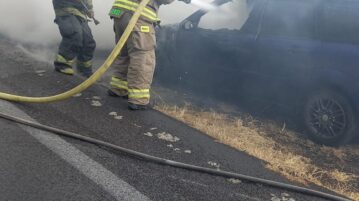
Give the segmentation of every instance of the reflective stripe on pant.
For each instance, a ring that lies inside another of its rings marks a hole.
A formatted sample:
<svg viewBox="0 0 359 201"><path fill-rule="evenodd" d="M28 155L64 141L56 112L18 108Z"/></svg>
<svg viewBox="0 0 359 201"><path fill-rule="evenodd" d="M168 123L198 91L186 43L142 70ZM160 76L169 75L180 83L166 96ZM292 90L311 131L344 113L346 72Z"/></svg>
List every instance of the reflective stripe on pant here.
<svg viewBox="0 0 359 201"><path fill-rule="evenodd" d="M148 89L129 89L128 86L128 82L115 77L112 77L111 79L111 83L110 83L112 91L118 95L120 96L124 96L128 95L129 99L149 99L150 97L150 90Z"/></svg>
<svg viewBox="0 0 359 201"><path fill-rule="evenodd" d="M128 90L129 92L129 96L128 94L129 99L149 99L150 97L150 90L148 89L130 89Z"/></svg>
<svg viewBox="0 0 359 201"><path fill-rule="evenodd" d="M96 48L96 43L92 35L91 30L89 26L87 21L73 15L68 15L64 16L58 17L54 20L58 24L62 39L59 47L58 54L62 56L65 60L70 61L74 60L77 57L78 60L84 62L88 62L92 60L95 48ZM55 60L55 65L70 65L70 63L57 62L58 59Z"/></svg>
<svg viewBox="0 0 359 201"><path fill-rule="evenodd" d="M128 94L128 82L120 79L116 77L113 76L111 79L110 86L111 86L111 90L116 94L119 96L127 96Z"/></svg>
<svg viewBox="0 0 359 201"><path fill-rule="evenodd" d="M144 32L136 31L132 32L127 42L125 47L115 62L113 66L115 70L113 76L118 79L127 82L129 102L141 105L145 105L149 103L150 95L150 89L153 77L155 66L155 38L153 25L140 19L136 26L136 30L141 30L141 26L149 27ZM121 18L114 18L114 26L117 42L127 25L128 22L131 15L124 14ZM115 88L119 89L118 84ZM114 88L113 84L110 88Z"/></svg>

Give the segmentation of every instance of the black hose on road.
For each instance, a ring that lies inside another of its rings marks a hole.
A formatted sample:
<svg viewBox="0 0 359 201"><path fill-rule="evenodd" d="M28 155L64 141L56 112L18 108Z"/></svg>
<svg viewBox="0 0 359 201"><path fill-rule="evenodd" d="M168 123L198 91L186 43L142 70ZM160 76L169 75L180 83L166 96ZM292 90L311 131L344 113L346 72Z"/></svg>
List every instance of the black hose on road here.
<svg viewBox="0 0 359 201"><path fill-rule="evenodd" d="M335 201L350 201L350 199L345 198L310 189L288 184L283 183L240 174L224 171L218 170L192 165L170 160L165 159L153 156L125 148L106 142L92 138L80 135L76 133L71 132L37 123L5 114L0 112L0 117L6 119L10 121L29 126L35 128L47 131L63 136L75 139L93 144L102 146L110 148L147 161L158 163L158 164L170 166L203 173L230 178L233 178L250 182L266 185L272 187L283 189L290 191L318 197L327 199Z"/></svg>

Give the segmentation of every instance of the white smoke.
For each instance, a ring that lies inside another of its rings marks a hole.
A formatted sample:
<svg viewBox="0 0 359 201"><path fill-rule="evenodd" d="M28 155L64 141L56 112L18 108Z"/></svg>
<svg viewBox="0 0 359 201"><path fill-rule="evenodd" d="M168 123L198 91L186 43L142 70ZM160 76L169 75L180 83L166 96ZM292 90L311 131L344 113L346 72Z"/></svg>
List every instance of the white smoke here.
<svg viewBox="0 0 359 201"><path fill-rule="evenodd" d="M220 29L224 28L233 29L240 29L248 17L250 10L247 5L246 0L234 0L221 6L217 9L211 9L207 14L203 16L200 22L199 26L203 28L212 29ZM164 25L165 24L171 24L180 22L191 14L199 9L199 7L192 5L188 5L178 1L169 5L161 6L159 14ZM212 0L201 0L208 3L212 2ZM207 4L204 8L208 8Z"/></svg>
<svg viewBox="0 0 359 201"><path fill-rule="evenodd" d="M240 29L248 18L250 10L246 2L246 0L237 0L228 3L221 6L217 9L213 11L207 12L209 13L204 16L203 16L199 25L199 26L203 28L214 29L224 29L222 28L231 29Z"/></svg>
<svg viewBox="0 0 359 201"><path fill-rule="evenodd" d="M22 42L29 42L44 45L50 45L57 44L61 38L59 34L57 25L53 21L55 17L51 0L26 0L22 1L6 0L0 0L0 33L3 33L15 40ZM234 6L230 6L231 2L225 5L218 10L212 11L202 19L201 26L207 28L235 28L241 25L245 15L247 15L245 8L244 0L237 0ZM94 7L96 15L101 24L96 26L91 22L91 26L99 48L108 48L114 46L114 38L112 22L108 16L113 0L94 0ZM177 23L181 21L200 8L193 5L188 5L182 2L177 1L169 5L161 6L159 13L163 25ZM209 3L212 0L204 0Z"/></svg>
<svg viewBox="0 0 359 201"><path fill-rule="evenodd" d="M24 1L4 0L0 0L0 32L5 34L9 36L14 39L25 42L33 42L41 44L47 44L52 42L56 40L58 36L57 30L53 23L54 16L54 12L52 8L52 2L48 0L47 1L41 0L28 0Z"/></svg>

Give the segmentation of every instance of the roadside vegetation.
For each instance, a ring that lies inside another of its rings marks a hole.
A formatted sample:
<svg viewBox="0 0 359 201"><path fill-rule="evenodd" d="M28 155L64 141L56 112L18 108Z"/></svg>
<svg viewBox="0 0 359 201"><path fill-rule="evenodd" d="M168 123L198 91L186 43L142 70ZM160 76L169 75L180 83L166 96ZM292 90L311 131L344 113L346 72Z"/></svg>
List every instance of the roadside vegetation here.
<svg viewBox="0 0 359 201"><path fill-rule="evenodd" d="M156 104L155 108L160 111L181 121L209 135L219 142L230 146L234 148L247 153L266 162L266 168L279 173L293 181L299 182L305 185L314 184L335 192L355 200L359 200L359 169L358 165L359 151L359 145L351 145L339 148L330 147L317 145L310 141L300 137L293 131L286 129L286 125L279 125L274 122L265 122L257 120L248 115L238 116L234 117L226 114L213 111L207 111L187 105L181 107L164 104Z"/></svg>

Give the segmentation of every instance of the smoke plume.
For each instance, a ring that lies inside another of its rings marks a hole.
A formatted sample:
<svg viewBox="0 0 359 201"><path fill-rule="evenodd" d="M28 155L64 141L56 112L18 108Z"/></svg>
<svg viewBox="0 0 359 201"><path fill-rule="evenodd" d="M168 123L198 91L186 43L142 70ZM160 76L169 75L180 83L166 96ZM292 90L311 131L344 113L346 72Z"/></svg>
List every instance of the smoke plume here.
<svg viewBox="0 0 359 201"><path fill-rule="evenodd" d="M28 0L24 1L4 0L0 0L0 33L4 34L13 39L20 42L31 43L42 45L55 45L59 42L61 38L59 34L57 25L53 21L55 17L51 0ZM245 0L236 0L233 6L229 6L232 2L225 5L216 11L212 11L203 18L200 25L206 28L236 28L241 26L243 20L247 14L245 4ZM111 7L113 0L94 0L94 7L97 19L101 21L101 25L95 26L92 22L91 25L94 36L100 49L108 49L114 46L114 36L112 26L112 22L107 14ZM193 5L188 5L181 2L177 1L169 5L161 6L159 13L163 25L177 23L181 21L200 8ZM209 3L212 0L204 0Z"/></svg>

